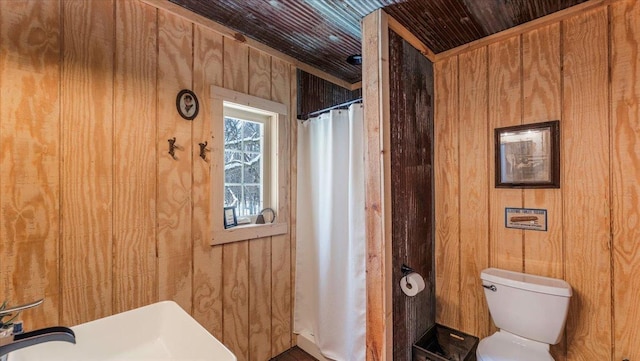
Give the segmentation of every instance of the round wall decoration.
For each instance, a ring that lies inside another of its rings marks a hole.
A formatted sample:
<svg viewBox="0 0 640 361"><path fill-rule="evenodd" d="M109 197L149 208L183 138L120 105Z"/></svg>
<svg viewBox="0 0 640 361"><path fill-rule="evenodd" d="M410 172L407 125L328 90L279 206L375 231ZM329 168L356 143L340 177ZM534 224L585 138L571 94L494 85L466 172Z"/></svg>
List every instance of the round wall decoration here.
<svg viewBox="0 0 640 361"><path fill-rule="evenodd" d="M192 120L198 115L199 109L199 104L198 100L196 96L192 91L187 89L182 89L178 94L176 100L176 104L177 110L181 117L187 120Z"/></svg>

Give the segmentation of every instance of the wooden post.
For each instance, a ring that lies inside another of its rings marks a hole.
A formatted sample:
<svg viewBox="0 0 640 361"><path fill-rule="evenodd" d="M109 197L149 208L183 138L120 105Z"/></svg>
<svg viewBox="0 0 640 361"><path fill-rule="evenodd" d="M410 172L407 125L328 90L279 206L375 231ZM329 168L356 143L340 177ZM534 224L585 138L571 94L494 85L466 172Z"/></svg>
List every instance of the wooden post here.
<svg viewBox="0 0 640 361"><path fill-rule="evenodd" d="M388 21L387 16L381 9L363 18L363 85L365 144L365 187L367 254L367 335L366 345L367 360L392 360L392 318L391 295L391 259L390 158L389 147L390 141L389 130L390 126L389 103Z"/></svg>

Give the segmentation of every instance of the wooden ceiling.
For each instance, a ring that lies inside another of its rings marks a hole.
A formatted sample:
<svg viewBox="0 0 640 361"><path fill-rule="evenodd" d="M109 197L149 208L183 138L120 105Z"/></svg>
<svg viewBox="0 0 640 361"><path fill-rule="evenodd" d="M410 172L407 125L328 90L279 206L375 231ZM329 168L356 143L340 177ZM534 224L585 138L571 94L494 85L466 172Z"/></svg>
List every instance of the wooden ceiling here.
<svg viewBox="0 0 640 361"><path fill-rule="evenodd" d="M361 81L361 67L346 63L347 56L361 53L360 19L374 10L382 8L415 35L423 43L436 54L552 13L586 1L582 0L285 0L168 0L217 22L327 73L351 83Z"/></svg>

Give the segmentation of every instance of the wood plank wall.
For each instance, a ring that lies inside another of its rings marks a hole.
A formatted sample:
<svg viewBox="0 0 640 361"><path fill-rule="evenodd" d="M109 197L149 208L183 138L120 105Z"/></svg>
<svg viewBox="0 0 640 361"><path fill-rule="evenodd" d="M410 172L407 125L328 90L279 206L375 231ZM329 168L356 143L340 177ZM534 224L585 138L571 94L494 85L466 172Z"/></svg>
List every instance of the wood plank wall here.
<svg viewBox="0 0 640 361"><path fill-rule="evenodd" d="M437 322L483 337L493 332L479 277L480 271L489 266L566 279L574 288L565 335L561 344L551 347L555 360L634 360L640 358L640 332L636 326L640 323L640 307L637 302L637 292L640 287L640 263L638 240L638 210L640 206L640 60L637 53L640 39L640 0L620 0L504 40L440 60L435 65L436 280ZM561 121L561 189L494 189L493 132L495 127L555 120ZM547 208L549 231L541 232L506 229L504 223L504 207Z"/></svg>
<svg viewBox="0 0 640 361"><path fill-rule="evenodd" d="M389 59L391 148L392 214L392 232L393 336L394 344L393 359L410 361L412 357L412 346L435 322L434 257L433 186L433 64L395 32L389 30ZM424 291L413 297L408 297L402 292L400 285L403 274L401 268L404 263L424 277L426 286Z"/></svg>
<svg viewBox="0 0 640 361"><path fill-rule="evenodd" d="M211 152L205 161L199 157L199 144L211 139L210 85L217 85L286 104L293 115L296 109L295 66L222 35L195 22L135 0L75 1L11 1L0 6L0 295L15 304L46 297L45 305L22 315L28 329L60 324L73 325L162 300L174 300L235 353L239 360L267 360L292 346L292 296L294 240L291 234L210 247L210 195L210 188ZM183 88L193 89L200 98L200 114L193 122L181 119L175 109L175 95ZM279 217L295 227L289 201L279 208ZM279 175L284 180L286 200L296 176L289 171ZM168 139L175 137L178 147L175 160L168 153ZM296 145L288 123L279 135ZM295 159L288 148L279 150L284 163Z"/></svg>

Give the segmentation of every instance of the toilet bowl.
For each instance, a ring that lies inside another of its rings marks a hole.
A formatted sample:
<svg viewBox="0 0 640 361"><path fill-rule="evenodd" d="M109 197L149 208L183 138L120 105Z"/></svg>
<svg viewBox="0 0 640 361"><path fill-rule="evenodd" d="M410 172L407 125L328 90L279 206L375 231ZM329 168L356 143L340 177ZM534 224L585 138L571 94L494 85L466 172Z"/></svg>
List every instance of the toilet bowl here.
<svg viewBox="0 0 640 361"><path fill-rule="evenodd" d="M535 342L504 331L499 331L482 340L477 349L477 361L512 361L516 360L521 361L555 361L549 352L549 345Z"/></svg>
<svg viewBox="0 0 640 361"><path fill-rule="evenodd" d="M495 324L500 330L492 335L480 341L476 353L478 361L554 361L549 351L549 345L559 343L565 324L572 290L569 284L562 280L491 268L481 271L482 283L491 316Z"/></svg>

